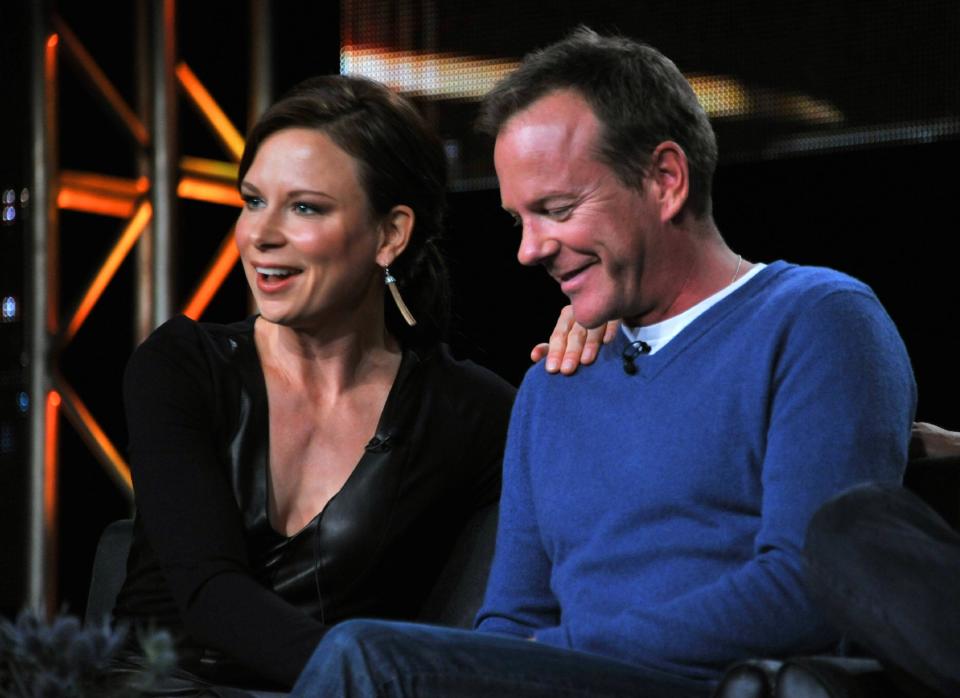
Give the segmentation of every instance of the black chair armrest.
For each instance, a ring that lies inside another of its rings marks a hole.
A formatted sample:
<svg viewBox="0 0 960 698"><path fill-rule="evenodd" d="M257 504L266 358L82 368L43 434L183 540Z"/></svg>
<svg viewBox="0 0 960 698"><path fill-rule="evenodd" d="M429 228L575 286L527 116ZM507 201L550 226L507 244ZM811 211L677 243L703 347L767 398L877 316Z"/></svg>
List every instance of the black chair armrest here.
<svg viewBox="0 0 960 698"><path fill-rule="evenodd" d="M776 678L775 698L906 698L891 674L874 659L868 658L823 656L793 658L784 662Z"/></svg>
<svg viewBox="0 0 960 698"><path fill-rule="evenodd" d="M771 698L776 684L776 675L782 665L781 660L765 659L748 659L734 665L727 670L714 692L714 698Z"/></svg>

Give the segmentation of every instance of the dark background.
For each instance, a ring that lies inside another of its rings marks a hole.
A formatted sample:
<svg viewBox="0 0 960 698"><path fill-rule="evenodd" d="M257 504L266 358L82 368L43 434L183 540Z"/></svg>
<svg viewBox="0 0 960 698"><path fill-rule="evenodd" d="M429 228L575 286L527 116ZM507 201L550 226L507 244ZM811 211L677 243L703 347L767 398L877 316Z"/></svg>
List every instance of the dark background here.
<svg viewBox="0 0 960 698"><path fill-rule="evenodd" d="M958 318L954 258L958 105L960 14L953 2L810 2L793 4L742 2L561 3L545 18L539 4L517 0L482 4L409 2L290 2L273 2L277 92L310 75L338 71L341 34L394 47L513 58L556 39L581 22L643 38L663 49L685 72L733 75L756 90L800 92L830 102L843 112L846 121L818 130L768 111L762 116L716 121L722 159L714 183L715 219L733 249L751 261L784 260L835 267L871 284L899 328L912 359L919 388L918 418L960 429L960 407L955 399ZM521 268L514 258L518 238L493 189L466 185L451 194L447 249L454 280L456 324L450 341L458 355L471 357L517 384L528 366L528 348L547 336L564 298L541 270ZM17 405L17 394L25 389L24 314L0 326L0 614L11 615L22 602L27 415ZM133 263L129 259L59 363L64 375L118 446L126 442L118 384L135 339L132 319ZM128 504L66 422L61 423L59 585L62 603L82 614L96 537L108 521L128 515ZM245 3L179 3L177 49L242 132L247 124L248 24ZM62 168L133 177L135 152L65 61L60 78L61 162ZM6 2L0 11L0 72L6 97L0 111L0 189L20 189L29 183L29 129L26 3ZM57 10L132 105L135 101L132 2L87 3L63 1ZM63 211L61 306L70 309L122 227L122 221ZM183 303L234 219L235 209L184 201L179 208L178 301ZM444 137L463 144L464 172L489 174L489 145L468 132L475 102L419 102ZM0 296L15 295L24 302L29 207L10 225L0 226ZM227 159L185 100L180 100L181 152L194 156ZM241 274L236 270L202 319L227 322L245 315L249 304Z"/></svg>

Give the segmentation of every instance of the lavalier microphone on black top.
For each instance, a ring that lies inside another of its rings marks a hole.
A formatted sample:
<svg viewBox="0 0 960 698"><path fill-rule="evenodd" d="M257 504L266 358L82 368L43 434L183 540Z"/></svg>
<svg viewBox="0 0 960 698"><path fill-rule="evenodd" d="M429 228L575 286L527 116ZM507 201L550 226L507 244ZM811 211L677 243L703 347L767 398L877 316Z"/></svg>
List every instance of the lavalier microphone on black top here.
<svg viewBox="0 0 960 698"><path fill-rule="evenodd" d="M635 362L636 357L647 354L651 351L650 345L641 340L637 340L630 343L622 352L623 368L624 372L628 375L634 375L638 371Z"/></svg>

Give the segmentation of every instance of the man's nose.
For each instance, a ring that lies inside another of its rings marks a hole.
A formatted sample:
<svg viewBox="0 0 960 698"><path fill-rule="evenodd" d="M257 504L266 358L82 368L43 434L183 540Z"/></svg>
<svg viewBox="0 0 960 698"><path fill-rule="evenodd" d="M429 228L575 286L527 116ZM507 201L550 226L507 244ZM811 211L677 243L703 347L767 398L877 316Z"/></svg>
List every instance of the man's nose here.
<svg viewBox="0 0 960 698"><path fill-rule="evenodd" d="M523 221L521 239L517 254L518 261L524 265L531 266L539 264L548 258L556 254L559 249L559 243L545 232L543 228L536 219Z"/></svg>

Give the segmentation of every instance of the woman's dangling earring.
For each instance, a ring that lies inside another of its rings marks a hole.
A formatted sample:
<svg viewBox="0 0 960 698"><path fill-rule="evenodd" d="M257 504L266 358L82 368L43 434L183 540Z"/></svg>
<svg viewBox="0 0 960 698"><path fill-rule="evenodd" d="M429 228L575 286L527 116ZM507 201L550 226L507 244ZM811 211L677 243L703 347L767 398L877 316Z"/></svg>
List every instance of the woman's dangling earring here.
<svg viewBox="0 0 960 698"><path fill-rule="evenodd" d="M409 309L404 302L401 296L397 285L397 281L395 277L391 275L388 267L384 267L385 277L385 283L389 289L392 296L397 307L407 324L412 327L416 325L416 321Z"/></svg>

